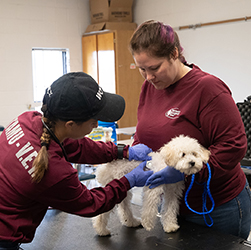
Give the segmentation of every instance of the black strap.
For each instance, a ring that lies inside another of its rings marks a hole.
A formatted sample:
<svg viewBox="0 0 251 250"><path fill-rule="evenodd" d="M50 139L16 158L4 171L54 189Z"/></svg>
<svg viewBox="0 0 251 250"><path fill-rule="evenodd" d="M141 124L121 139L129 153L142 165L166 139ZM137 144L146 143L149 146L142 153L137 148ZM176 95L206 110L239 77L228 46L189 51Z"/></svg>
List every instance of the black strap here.
<svg viewBox="0 0 251 250"><path fill-rule="evenodd" d="M124 144L118 144L117 147L118 151L117 155L118 157L116 158L120 159L123 159L123 151L126 145Z"/></svg>
<svg viewBox="0 0 251 250"><path fill-rule="evenodd" d="M43 119L43 118L41 119L44 126L50 134L54 140L61 148L64 156L66 160L67 162L68 160L68 158L64 148L56 136L53 132L45 123Z"/></svg>

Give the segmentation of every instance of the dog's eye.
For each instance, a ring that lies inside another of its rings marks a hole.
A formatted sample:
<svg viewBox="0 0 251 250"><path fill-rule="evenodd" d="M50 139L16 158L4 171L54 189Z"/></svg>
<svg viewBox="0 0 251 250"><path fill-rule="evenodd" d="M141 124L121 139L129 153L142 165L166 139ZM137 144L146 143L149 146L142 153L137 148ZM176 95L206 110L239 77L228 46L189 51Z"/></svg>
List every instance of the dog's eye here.
<svg viewBox="0 0 251 250"><path fill-rule="evenodd" d="M185 153L182 153L182 157L186 156L185 155Z"/></svg>
<svg viewBox="0 0 251 250"><path fill-rule="evenodd" d="M195 152L193 152L193 154L196 158L197 157L197 153Z"/></svg>

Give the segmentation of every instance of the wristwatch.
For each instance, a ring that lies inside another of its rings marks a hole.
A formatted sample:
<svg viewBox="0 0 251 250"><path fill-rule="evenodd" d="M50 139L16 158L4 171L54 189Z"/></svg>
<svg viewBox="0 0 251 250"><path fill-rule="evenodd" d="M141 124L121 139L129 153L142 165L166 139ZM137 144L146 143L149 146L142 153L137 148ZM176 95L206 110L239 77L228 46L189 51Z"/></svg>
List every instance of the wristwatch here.
<svg viewBox="0 0 251 250"><path fill-rule="evenodd" d="M118 144L117 147L118 152L117 155L118 160L119 159L123 159L123 151L126 145L124 144Z"/></svg>

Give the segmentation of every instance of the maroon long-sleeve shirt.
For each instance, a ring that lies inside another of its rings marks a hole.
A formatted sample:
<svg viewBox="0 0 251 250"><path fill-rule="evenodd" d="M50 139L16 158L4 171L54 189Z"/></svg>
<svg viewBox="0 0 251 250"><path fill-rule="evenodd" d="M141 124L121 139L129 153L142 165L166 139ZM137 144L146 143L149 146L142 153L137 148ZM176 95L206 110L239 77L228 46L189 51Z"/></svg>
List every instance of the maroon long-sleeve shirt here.
<svg viewBox="0 0 251 250"><path fill-rule="evenodd" d="M218 78L202 71L196 65L189 65L193 69L177 82L164 90L156 90L153 85L146 81L143 83L138 109L138 123L137 125L134 144L143 143L155 150L157 150L174 137L183 134L197 139L202 145L210 150L211 154L209 162L212 172L212 176L210 189L216 205L217 206L227 202L235 197L241 192L244 187L246 179L239 162L245 155L247 144L244 127L238 110L232 98L229 88ZM202 199L203 185L198 185L208 180L208 171L205 165L203 170L196 174L195 183L188 197L188 202L190 207L198 211L202 211ZM185 204L183 198L180 209L181 214L190 213ZM190 183L190 178L188 178L186 184L187 188ZM211 209L211 204L208 200L208 208Z"/></svg>
<svg viewBox="0 0 251 250"><path fill-rule="evenodd" d="M130 186L128 180L124 177L119 180L114 180L108 184L105 188L96 188L89 190L78 180L77 171L72 167L71 163L102 163L110 161L117 158L117 148L115 144L111 143L95 142L87 138L79 140L74 140L68 139L64 141L64 147L70 162L66 161L63 155L62 150L56 142L52 140L48 150L49 156L49 166L41 182L37 184L32 182L31 178L34 171L32 167L32 163L41 147L40 144L40 139L42 132L41 114L37 112L26 112L13 120L0 136L0 240L7 240L19 242L29 242L33 239L36 228L42 220L47 210L48 206L67 212L82 216L94 216L98 214L109 210L124 199Z"/></svg>

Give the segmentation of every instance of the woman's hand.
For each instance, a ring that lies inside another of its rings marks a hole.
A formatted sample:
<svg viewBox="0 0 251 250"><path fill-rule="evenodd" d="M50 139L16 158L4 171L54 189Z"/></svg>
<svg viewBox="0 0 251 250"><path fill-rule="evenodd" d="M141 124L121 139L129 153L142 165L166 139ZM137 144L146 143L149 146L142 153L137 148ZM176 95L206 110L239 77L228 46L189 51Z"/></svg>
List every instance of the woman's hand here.
<svg viewBox="0 0 251 250"><path fill-rule="evenodd" d="M144 168L146 165L146 161L145 161L141 163L138 166L130 172L125 175L125 176L128 180L131 188L135 186L138 187L143 187L145 185L146 181L153 173L154 172L150 170L144 170Z"/></svg>
<svg viewBox="0 0 251 250"><path fill-rule="evenodd" d="M129 155L128 157L129 161L134 160L132 159L139 161L147 161L151 160L151 157L147 155L151 152L152 152L152 149L147 146L143 144L137 144L137 145L130 147L129 148L128 153L129 151Z"/></svg>
<svg viewBox="0 0 251 250"><path fill-rule="evenodd" d="M184 174L172 167L167 166L167 167L155 173L148 178L145 185L150 187L149 188L151 189L163 184L169 184L178 182L184 180Z"/></svg>

